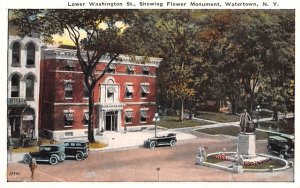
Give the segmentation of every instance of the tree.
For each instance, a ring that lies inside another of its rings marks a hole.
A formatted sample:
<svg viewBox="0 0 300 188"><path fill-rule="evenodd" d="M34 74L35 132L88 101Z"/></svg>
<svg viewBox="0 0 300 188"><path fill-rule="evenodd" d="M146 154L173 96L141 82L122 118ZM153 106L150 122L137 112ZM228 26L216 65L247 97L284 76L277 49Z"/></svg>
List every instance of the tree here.
<svg viewBox="0 0 300 188"><path fill-rule="evenodd" d="M203 75L196 74L195 69L198 63L201 63L201 59L196 56L200 53L200 44L197 40L199 38L200 26L199 21L192 16L192 11L188 10L145 10L140 12L138 22L136 22L136 26L132 32L136 34L136 40L141 42L133 42L136 44L140 44L139 47L142 46L142 50L153 55L162 57L163 59L158 76L160 83L160 92L166 94L168 100L173 101L180 101L180 120L183 121L184 109L184 103L193 99L196 93L195 89L197 84L201 81Z"/></svg>
<svg viewBox="0 0 300 188"><path fill-rule="evenodd" d="M95 142L93 125L94 99L94 89L97 83L105 74L110 64L115 60L119 60L118 58L119 54L129 51L130 47L127 42L128 40L124 34L125 28L118 28L116 25L117 22L122 22L127 25L134 18L134 10L103 10L99 9L93 10L71 10L73 9L66 10L60 9L62 10L11 10L9 14L10 26L18 35L22 36L34 33L39 33L44 37L45 41L50 42L52 41L52 35L57 34L62 34L67 32L70 38L73 42L76 48L76 55L80 64L84 77L84 82L87 88L88 92L89 119L88 124L88 138L89 142ZM105 55L109 55L110 60L101 74L96 74L96 67L99 63L100 58ZM86 55L86 59L82 56Z"/></svg>

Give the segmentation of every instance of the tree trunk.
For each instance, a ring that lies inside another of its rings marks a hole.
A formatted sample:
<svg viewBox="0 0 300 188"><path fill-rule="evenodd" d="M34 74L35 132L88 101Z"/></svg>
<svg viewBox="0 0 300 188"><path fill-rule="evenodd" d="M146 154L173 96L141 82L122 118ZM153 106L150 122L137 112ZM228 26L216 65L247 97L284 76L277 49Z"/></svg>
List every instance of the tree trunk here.
<svg viewBox="0 0 300 188"><path fill-rule="evenodd" d="M273 109L273 120L278 121L278 110L275 106Z"/></svg>
<svg viewBox="0 0 300 188"><path fill-rule="evenodd" d="M232 110L232 114L236 114L237 112L237 99L233 99L232 101L231 99Z"/></svg>
<svg viewBox="0 0 300 188"><path fill-rule="evenodd" d="M184 99L181 100L180 113L180 121L182 121L183 123L184 119Z"/></svg>
<svg viewBox="0 0 300 188"><path fill-rule="evenodd" d="M93 96L93 91L90 91L89 94L89 114L88 129L88 141L91 143L95 143L94 133L93 118L94 105Z"/></svg>

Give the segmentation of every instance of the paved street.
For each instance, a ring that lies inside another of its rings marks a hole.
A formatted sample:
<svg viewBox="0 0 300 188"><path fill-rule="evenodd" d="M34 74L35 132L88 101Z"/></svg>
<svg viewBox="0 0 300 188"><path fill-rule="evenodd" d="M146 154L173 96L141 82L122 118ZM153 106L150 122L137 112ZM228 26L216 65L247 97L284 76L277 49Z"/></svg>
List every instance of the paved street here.
<svg viewBox="0 0 300 188"><path fill-rule="evenodd" d="M30 171L27 165L20 162L16 163L9 163L7 173L8 181L34 181L41 182L48 181L61 182L59 181L76 182L82 181L89 182L154 182L158 181L169 182L183 182L187 181L192 182L241 182L245 181L264 182L294 182L293 168L281 172L265 173L249 173L237 174L197 165L195 164L197 151L199 147L208 146L208 153L225 150L228 151L236 151L236 138L227 136L210 136L202 133L194 132L192 133L199 137L192 139L179 141L175 147L160 147L153 149L146 149L141 147L124 150L92 151L89 157L83 161L67 160L57 165L39 164L35 175L35 179L31 180L30 175ZM266 141L257 141L257 153L266 152Z"/></svg>

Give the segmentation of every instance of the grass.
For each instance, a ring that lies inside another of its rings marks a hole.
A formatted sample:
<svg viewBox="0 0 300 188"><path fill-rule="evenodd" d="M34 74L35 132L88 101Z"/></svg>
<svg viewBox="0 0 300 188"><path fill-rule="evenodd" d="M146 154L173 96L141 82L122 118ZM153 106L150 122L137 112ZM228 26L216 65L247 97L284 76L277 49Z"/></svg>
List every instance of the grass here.
<svg viewBox="0 0 300 188"><path fill-rule="evenodd" d="M211 123L204 121L192 120L188 120L180 121L178 116L163 116L160 121L159 121L157 125L163 127L170 129L171 128L175 128L192 127L204 125L211 124Z"/></svg>
<svg viewBox="0 0 300 188"><path fill-rule="evenodd" d="M103 148L107 146L107 144L100 142L95 141L97 142L93 143L89 143L89 148L92 149L98 149Z"/></svg>
<svg viewBox="0 0 300 188"><path fill-rule="evenodd" d="M223 123L232 122L240 121L240 116L236 115L222 113L212 112L207 112L202 111L195 113L195 115L196 117L201 119L205 119L209 120Z"/></svg>
<svg viewBox="0 0 300 188"><path fill-rule="evenodd" d="M240 132L240 128L236 126L223 126L225 127L210 128L197 130L198 132L202 132L207 134L216 135L220 134L232 136L238 136L239 132ZM269 138L268 137L268 133L256 130L254 133L255 133L256 137L257 140L261 140Z"/></svg>
<svg viewBox="0 0 300 188"><path fill-rule="evenodd" d="M39 150L38 146L31 146L33 147L23 148L17 148L13 149L13 152L16 153L24 153L35 152Z"/></svg>

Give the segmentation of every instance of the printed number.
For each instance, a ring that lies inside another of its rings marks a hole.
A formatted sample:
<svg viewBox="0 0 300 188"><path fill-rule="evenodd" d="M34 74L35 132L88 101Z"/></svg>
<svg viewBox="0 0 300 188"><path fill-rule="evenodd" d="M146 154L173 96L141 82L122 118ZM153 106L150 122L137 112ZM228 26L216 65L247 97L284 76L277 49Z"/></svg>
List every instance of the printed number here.
<svg viewBox="0 0 300 188"><path fill-rule="evenodd" d="M12 171L14 172L9 172L9 175L12 176L20 175L20 172L16 172Z"/></svg>

